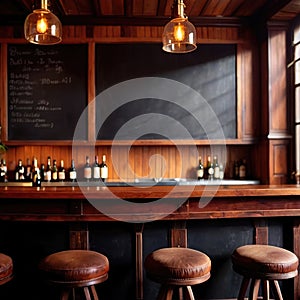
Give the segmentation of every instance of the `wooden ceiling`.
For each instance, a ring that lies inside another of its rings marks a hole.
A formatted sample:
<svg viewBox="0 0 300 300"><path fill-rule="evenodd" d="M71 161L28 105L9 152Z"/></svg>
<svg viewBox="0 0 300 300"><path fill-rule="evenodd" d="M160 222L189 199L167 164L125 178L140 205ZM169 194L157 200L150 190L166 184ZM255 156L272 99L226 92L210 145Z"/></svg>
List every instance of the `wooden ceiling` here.
<svg viewBox="0 0 300 300"><path fill-rule="evenodd" d="M144 25L164 25L170 17L171 13L171 7L174 0L47 0L51 10L60 18L62 24L75 25L129 24ZM246 19L255 22L258 20L263 21L269 20L288 21L294 19L300 12L300 0L184 0L186 7L185 12L193 23L199 24L210 23L238 22ZM0 25L19 25L23 23L26 17L33 9L40 7L40 0L0 0Z"/></svg>

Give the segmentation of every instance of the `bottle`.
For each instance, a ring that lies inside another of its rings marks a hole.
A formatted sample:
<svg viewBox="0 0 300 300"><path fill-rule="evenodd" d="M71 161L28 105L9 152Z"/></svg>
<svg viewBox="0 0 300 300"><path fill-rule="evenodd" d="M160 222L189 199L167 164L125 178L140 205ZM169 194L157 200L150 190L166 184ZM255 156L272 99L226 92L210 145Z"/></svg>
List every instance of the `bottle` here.
<svg viewBox="0 0 300 300"><path fill-rule="evenodd" d="M220 163L219 174L219 179L222 180L224 179L224 167L222 163Z"/></svg>
<svg viewBox="0 0 300 300"><path fill-rule="evenodd" d="M200 180L204 179L204 167L202 163L202 158L200 155L199 160L199 164L197 170L197 179Z"/></svg>
<svg viewBox="0 0 300 300"><path fill-rule="evenodd" d="M31 182L32 180L32 172L31 174L32 168L32 163L31 165L30 160L31 159L27 158L27 163L26 168L25 179L27 182Z"/></svg>
<svg viewBox="0 0 300 300"><path fill-rule="evenodd" d="M234 161L234 179L239 179L239 166L238 161Z"/></svg>
<svg viewBox="0 0 300 300"><path fill-rule="evenodd" d="M6 161L5 159L1 159L0 170L0 182L6 182L8 181L7 176L7 170Z"/></svg>
<svg viewBox="0 0 300 300"><path fill-rule="evenodd" d="M100 180L100 166L98 162L98 156L95 156L95 161L93 165L92 171L93 175L93 180L98 181Z"/></svg>
<svg viewBox="0 0 300 300"><path fill-rule="evenodd" d="M69 180L72 182L76 182L77 178L77 171L76 171L74 159L71 160L71 165L69 169Z"/></svg>
<svg viewBox="0 0 300 300"><path fill-rule="evenodd" d="M102 158L102 163L100 165L100 176L102 181L104 182L108 177L108 167L106 163L106 155L103 155Z"/></svg>
<svg viewBox="0 0 300 300"><path fill-rule="evenodd" d="M89 181L91 180L92 176L92 169L90 165L90 163L89 156L86 156L86 162L84 168L83 177L84 175L84 180L88 182Z"/></svg>
<svg viewBox="0 0 300 300"><path fill-rule="evenodd" d="M44 180L48 182L50 182L52 179L52 171L51 160L50 156L48 156L47 161L47 165L45 173L45 178Z"/></svg>
<svg viewBox="0 0 300 300"><path fill-rule="evenodd" d="M41 164L40 171L41 182L44 182L45 180L45 164Z"/></svg>
<svg viewBox="0 0 300 300"><path fill-rule="evenodd" d="M58 172L58 180L61 181L65 181L66 178L65 173L64 162L65 161L61 160L60 165Z"/></svg>
<svg viewBox="0 0 300 300"><path fill-rule="evenodd" d="M214 175L214 170L213 165L211 161L211 157L212 156L208 155L207 160L207 178L208 180L212 180Z"/></svg>
<svg viewBox="0 0 300 300"><path fill-rule="evenodd" d="M57 182L58 180L58 172L56 160L53 160L52 175L52 179L51 177L52 182Z"/></svg>
<svg viewBox="0 0 300 300"><path fill-rule="evenodd" d="M239 169L239 179L241 180L245 180L247 176L246 160L244 159L243 159L240 164Z"/></svg>
<svg viewBox="0 0 300 300"><path fill-rule="evenodd" d="M33 160L32 172L31 170L32 176L32 186L36 187L40 187L41 186L41 182L40 171L38 167L37 159L35 157Z"/></svg>
<svg viewBox="0 0 300 300"><path fill-rule="evenodd" d="M218 157L216 156L214 156L213 162L213 166L214 170L213 177L215 180L219 180L220 178L220 167L218 161Z"/></svg>
<svg viewBox="0 0 300 300"><path fill-rule="evenodd" d="M15 173L15 181L19 182L20 181L24 181L25 179L25 175L24 177L25 170L21 159L18 160L18 165L16 166Z"/></svg>

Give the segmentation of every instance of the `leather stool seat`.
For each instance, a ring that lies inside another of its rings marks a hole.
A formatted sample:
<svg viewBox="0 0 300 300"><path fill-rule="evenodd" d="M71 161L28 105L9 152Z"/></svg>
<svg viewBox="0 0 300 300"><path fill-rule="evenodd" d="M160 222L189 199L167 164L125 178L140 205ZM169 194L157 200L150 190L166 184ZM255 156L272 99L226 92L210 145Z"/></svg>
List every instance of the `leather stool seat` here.
<svg viewBox="0 0 300 300"><path fill-rule="evenodd" d="M12 279L13 275L13 263L12 258L2 253L0 253L0 285L4 284Z"/></svg>
<svg viewBox="0 0 300 300"><path fill-rule="evenodd" d="M211 262L210 258L205 254L199 251L188 248L163 248L150 253L145 260L145 268L147 276L154 281L162 284L159 294L157 299L172 299L173 291L177 286L181 294L184 293L187 299L194 299L193 293L191 287L191 285L199 284L206 281L210 278Z"/></svg>
<svg viewBox="0 0 300 300"><path fill-rule="evenodd" d="M299 262L297 256L293 253L285 249L279 247L267 245L246 245L238 248L233 252L232 257L233 269L238 273L244 276L239 294L238 299L244 299L248 286L251 280L250 294L253 298L250 299L257 299L261 281L263 282L263 299L269 299L270 287L272 291L278 298L275 299L283 299L278 282L278 280L282 280L296 277L298 273L298 266Z"/></svg>
<svg viewBox="0 0 300 300"><path fill-rule="evenodd" d="M108 279L109 263L107 257L97 252L86 250L67 250L51 254L46 257L40 262L39 267L46 281L57 286L62 287L61 299L68 299L72 289L75 294L75 288L83 287L86 299L91 299L88 287L90 286L94 299L98 299L98 297L94 285L103 282Z"/></svg>

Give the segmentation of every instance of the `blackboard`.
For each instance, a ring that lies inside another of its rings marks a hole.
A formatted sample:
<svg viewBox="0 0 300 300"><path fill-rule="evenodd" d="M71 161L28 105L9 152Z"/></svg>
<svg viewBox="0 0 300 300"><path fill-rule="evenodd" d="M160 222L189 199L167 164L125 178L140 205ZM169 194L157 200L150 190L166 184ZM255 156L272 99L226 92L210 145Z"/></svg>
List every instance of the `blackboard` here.
<svg viewBox="0 0 300 300"><path fill-rule="evenodd" d="M40 46L28 44L10 44L7 51L8 81L8 103L7 107L8 111L8 140L72 140L75 127L79 118L87 104L87 71L88 53L86 44L80 44L48 46ZM80 135L83 139L87 139L87 124L81 122Z"/></svg>
<svg viewBox="0 0 300 300"><path fill-rule="evenodd" d="M143 44L96 44L96 107L96 134L98 140L155 139L218 139L222 138L233 139L237 137L236 102L236 44L200 44L196 51L186 54L172 54L163 52L160 44L147 43Z"/></svg>

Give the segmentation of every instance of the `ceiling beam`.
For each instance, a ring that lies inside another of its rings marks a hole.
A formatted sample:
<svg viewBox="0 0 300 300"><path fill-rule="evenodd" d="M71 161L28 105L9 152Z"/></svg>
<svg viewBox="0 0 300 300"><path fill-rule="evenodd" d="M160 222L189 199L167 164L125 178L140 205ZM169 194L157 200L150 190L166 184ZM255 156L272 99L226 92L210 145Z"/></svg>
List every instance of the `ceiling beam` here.
<svg viewBox="0 0 300 300"><path fill-rule="evenodd" d="M252 21L260 24L265 23L270 20L273 16L279 12L287 5L294 0L278 0L276 1L272 0L268 0L265 5L259 9L256 13L251 16Z"/></svg>
<svg viewBox="0 0 300 300"><path fill-rule="evenodd" d="M59 16L60 19L63 25L114 25L149 26L163 26L169 21L169 17L143 17L103 16L98 17L86 16ZM248 23L249 18L223 17L196 17L188 19L196 26L226 27L240 27L243 25L249 24ZM0 25L9 26L19 25L24 23L25 16L14 17L0 14Z"/></svg>

